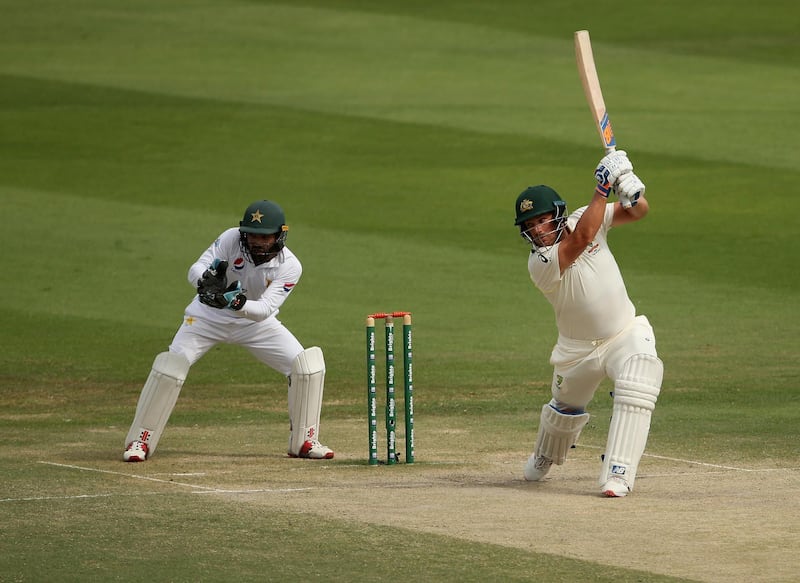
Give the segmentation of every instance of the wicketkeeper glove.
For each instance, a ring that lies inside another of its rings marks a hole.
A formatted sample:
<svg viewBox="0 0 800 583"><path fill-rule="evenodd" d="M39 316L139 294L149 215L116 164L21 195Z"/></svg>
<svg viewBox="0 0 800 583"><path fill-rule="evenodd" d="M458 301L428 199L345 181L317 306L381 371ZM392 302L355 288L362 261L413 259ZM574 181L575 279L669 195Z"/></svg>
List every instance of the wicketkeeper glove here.
<svg viewBox="0 0 800 583"><path fill-rule="evenodd" d="M247 299L244 292L246 291L241 286L241 282L236 281L227 288L223 296L227 302L225 307L231 310L238 311L242 309Z"/></svg>
<svg viewBox="0 0 800 583"><path fill-rule="evenodd" d="M227 308L236 311L241 310L247 300L244 290L238 280L229 285L226 289L218 292L210 292L208 291L198 294L200 302L211 307L219 309Z"/></svg>
<svg viewBox="0 0 800 583"><path fill-rule="evenodd" d="M201 277L197 282L197 289L198 295L202 297L205 294L215 294L222 293L226 290L227 282L226 272L228 267L228 262L215 258L210 267L204 271Z"/></svg>
<svg viewBox="0 0 800 583"><path fill-rule="evenodd" d="M595 170L594 176L598 184L596 188L596 192L607 198L620 176L629 173L633 171L633 166L627 156L626 152L622 150L616 150L602 158Z"/></svg>

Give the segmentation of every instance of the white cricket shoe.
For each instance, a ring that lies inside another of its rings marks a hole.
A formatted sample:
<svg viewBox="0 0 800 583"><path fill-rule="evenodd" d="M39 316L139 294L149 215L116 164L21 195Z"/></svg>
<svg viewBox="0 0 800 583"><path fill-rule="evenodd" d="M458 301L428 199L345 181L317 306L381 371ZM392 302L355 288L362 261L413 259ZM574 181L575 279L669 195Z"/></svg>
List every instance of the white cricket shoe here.
<svg viewBox="0 0 800 583"><path fill-rule="evenodd" d="M332 459L334 456L334 451L315 440L306 440L300 449L299 454L295 455L290 452L289 457L295 457L313 459Z"/></svg>
<svg viewBox="0 0 800 583"><path fill-rule="evenodd" d="M624 478L616 476L611 476L606 482L601 489L602 495L606 497L625 497L631 490L627 482Z"/></svg>
<svg viewBox="0 0 800 583"><path fill-rule="evenodd" d="M535 454L532 454L527 461L524 468L524 476L526 481L542 481L549 471L553 463L552 459L543 456L538 458Z"/></svg>
<svg viewBox="0 0 800 583"><path fill-rule="evenodd" d="M128 446L123 454L123 460L126 462L142 462L146 460L148 449L147 445L140 441L133 441Z"/></svg>

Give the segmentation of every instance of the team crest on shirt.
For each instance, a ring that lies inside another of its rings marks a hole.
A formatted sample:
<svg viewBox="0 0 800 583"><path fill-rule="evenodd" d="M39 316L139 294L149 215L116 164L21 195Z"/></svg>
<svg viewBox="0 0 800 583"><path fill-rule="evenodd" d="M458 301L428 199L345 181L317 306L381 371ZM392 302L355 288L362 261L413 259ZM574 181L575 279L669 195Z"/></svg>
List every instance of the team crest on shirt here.
<svg viewBox="0 0 800 583"><path fill-rule="evenodd" d="M241 270L245 267L245 262L243 257L238 257L233 261L233 266L235 270Z"/></svg>

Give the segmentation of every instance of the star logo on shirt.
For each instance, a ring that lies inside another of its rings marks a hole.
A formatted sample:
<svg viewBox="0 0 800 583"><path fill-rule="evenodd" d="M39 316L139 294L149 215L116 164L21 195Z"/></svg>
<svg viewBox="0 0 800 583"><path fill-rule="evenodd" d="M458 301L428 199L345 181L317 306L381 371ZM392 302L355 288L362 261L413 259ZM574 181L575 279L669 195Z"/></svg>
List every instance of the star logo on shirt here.
<svg viewBox="0 0 800 583"><path fill-rule="evenodd" d="M264 216L260 211L261 210L256 210L256 212L252 213L251 214L251 221L261 223Z"/></svg>

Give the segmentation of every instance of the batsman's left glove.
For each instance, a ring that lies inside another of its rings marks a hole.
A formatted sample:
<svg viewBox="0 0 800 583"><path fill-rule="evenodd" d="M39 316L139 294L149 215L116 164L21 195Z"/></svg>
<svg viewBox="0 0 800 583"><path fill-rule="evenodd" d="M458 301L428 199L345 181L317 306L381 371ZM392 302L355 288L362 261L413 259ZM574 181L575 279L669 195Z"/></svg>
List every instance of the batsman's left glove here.
<svg viewBox="0 0 800 583"><path fill-rule="evenodd" d="M602 158L596 167L594 175L597 182L596 192L607 198L611 190L622 175L629 173L633 171L633 166L627 156L626 152L622 150L616 150Z"/></svg>

